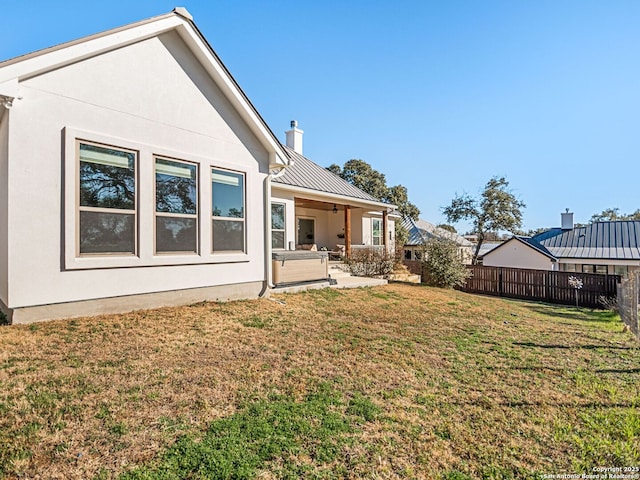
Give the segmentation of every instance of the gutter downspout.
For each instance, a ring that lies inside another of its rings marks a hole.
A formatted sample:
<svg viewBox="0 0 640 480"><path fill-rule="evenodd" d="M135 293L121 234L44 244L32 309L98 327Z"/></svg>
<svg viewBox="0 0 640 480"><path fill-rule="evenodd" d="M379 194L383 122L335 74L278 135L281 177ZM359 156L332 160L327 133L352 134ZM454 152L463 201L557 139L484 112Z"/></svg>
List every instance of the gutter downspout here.
<svg viewBox="0 0 640 480"><path fill-rule="evenodd" d="M274 164L269 165L269 169L270 173L265 177L264 192L264 231L265 273L265 279L264 286L259 295L260 298L264 297L270 289L274 288L272 281L272 243L271 212L271 180L282 176L285 172L285 168L293 164L292 159L288 165ZM275 169L279 169L274 173L270 172Z"/></svg>

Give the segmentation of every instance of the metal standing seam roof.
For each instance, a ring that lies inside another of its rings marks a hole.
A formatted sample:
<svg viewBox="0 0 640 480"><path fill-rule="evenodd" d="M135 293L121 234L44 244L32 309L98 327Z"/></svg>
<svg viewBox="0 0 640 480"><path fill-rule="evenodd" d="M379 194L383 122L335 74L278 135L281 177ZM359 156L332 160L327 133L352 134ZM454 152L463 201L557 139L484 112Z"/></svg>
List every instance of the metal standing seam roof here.
<svg viewBox="0 0 640 480"><path fill-rule="evenodd" d="M467 247L471 247L473 244L461 236L457 234L441 228L431 223L421 219L415 221L410 218L404 218L402 224L409 234L409 236L406 245L421 245L431 238L443 238L451 240L460 246Z"/></svg>
<svg viewBox="0 0 640 480"><path fill-rule="evenodd" d="M514 238L521 241L525 243L544 255L550 258L554 261L558 260L546 247L531 237L529 237L518 235L514 235L513 239Z"/></svg>
<svg viewBox="0 0 640 480"><path fill-rule="evenodd" d="M275 183L303 188L319 192L339 195L370 202L380 203L384 203L365 192L307 158L287 146L283 145L284 150L288 153L293 160L293 164L287 167L283 175L272 180Z"/></svg>
<svg viewBox="0 0 640 480"><path fill-rule="evenodd" d="M623 221L597 222L585 226L575 227L571 230L563 230L559 228L554 228L534 236L532 239L543 246L556 258L578 258L601 259L640 260L640 220Z"/></svg>

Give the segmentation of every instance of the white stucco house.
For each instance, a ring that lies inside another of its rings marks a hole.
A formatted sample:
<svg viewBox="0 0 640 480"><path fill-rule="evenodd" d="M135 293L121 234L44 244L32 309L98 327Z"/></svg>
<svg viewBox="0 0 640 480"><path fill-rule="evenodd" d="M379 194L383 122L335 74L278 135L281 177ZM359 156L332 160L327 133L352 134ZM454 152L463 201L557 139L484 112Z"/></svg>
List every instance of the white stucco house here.
<svg viewBox="0 0 640 480"><path fill-rule="evenodd" d="M620 221L596 222L586 225L574 226L572 212L561 213L561 228L553 228L531 237L515 236L482 256L483 266L497 266L588 273L611 274L626 276L631 271L640 270L640 221Z"/></svg>
<svg viewBox="0 0 640 480"><path fill-rule="evenodd" d="M512 238L501 243L482 255L482 266L501 266L513 268L548 270L557 270L558 266L557 259L541 245L534 241L530 237L518 236L513 236Z"/></svg>
<svg viewBox="0 0 640 480"><path fill-rule="evenodd" d="M347 252L356 244L390 246L394 221L386 215L394 207L377 201L302 156L300 131L294 126L287 147L277 139L195 25L187 10L177 8L173 12L77 40L0 63L0 309L15 323L189 303L194 301L251 298L269 292L272 283L272 252L311 244L333 250L339 242ZM305 179L306 169L317 175L321 169L331 176ZM346 232L342 242L336 235Z"/></svg>

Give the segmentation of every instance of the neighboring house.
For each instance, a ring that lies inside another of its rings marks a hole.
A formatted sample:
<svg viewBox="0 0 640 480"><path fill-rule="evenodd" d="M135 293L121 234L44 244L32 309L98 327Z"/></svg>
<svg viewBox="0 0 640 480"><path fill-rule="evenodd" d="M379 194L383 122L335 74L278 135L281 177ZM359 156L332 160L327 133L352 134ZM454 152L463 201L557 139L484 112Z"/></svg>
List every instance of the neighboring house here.
<svg viewBox="0 0 640 480"><path fill-rule="evenodd" d="M387 244L393 230L385 212L394 207L351 193L330 190L324 181L316 187L275 182L271 204L271 179L291 167L300 172L306 160L279 142L182 7L173 12L0 63L0 307L13 323L190 303L194 301L257 297L271 288L272 247L294 248L301 236L296 235L296 218L314 218L314 225L297 223L306 239L331 249L334 231L349 230L351 242ZM333 205L343 214L344 222L331 222ZM271 213L281 214L278 205L284 205L284 222L274 221Z"/></svg>
<svg viewBox="0 0 640 480"><path fill-rule="evenodd" d="M550 270L557 270L557 259L543 246L531 238L522 236L513 236L512 238L495 246L489 250L481 253L482 266L506 266L514 268Z"/></svg>
<svg viewBox="0 0 640 480"><path fill-rule="evenodd" d="M521 268L532 268L576 272L627 275L630 270L640 270L640 221L623 221L597 222L583 226L573 226L573 213L567 212L562 214L561 227L548 230L530 238L522 237L514 237L497 248L484 255L482 263L486 266L501 266Z"/></svg>
<svg viewBox="0 0 640 480"><path fill-rule="evenodd" d="M421 219L416 221L410 218L404 218L402 224L408 233L408 239L404 246L404 257L405 263L412 262L421 261L422 257L424 244L429 240L434 238L451 240L457 244L460 257L464 263L470 263L473 255L473 244L468 240L457 234L441 228L431 223Z"/></svg>
<svg viewBox="0 0 640 480"><path fill-rule="evenodd" d="M283 170L282 175L273 177L271 198L274 218L286 218L284 230L274 229L272 246L274 250L287 250L308 248L312 244L318 249L326 249L330 251L344 251L364 246L376 246L393 252L395 233L395 221L398 217L393 214L394 206L383 203L302 155L302 131L297 128L297 122L291 121L291 130L286 132L287 140L286 151L292 159L292 164Z"/></svg>

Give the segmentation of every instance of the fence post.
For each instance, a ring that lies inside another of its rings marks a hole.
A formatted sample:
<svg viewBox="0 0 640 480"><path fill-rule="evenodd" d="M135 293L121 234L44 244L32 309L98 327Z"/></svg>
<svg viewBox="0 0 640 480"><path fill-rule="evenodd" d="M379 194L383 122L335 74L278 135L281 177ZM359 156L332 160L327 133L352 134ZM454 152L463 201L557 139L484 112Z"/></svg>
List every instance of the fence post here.
<svg viewBox="0 0 640 480"><path fill-rule="evenodd" d="M498 287L499 296L502 296L503 294L503 267L499 267Z"/></svg>

